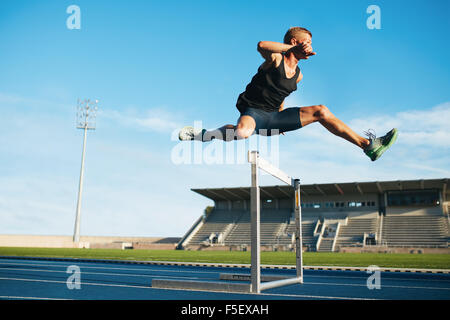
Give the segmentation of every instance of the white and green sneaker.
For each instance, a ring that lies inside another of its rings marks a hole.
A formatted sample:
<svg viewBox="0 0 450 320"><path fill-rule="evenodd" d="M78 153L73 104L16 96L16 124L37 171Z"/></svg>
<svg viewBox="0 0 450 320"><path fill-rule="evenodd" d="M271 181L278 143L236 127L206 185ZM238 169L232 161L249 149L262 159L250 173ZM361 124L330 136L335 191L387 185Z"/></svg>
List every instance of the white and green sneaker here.
<svg viewBox="0 0 450 320"><path fill-rule="evenodd" d="M364 150L364 152L373 162L380 158L383 153L396 141L398 135L398 131L395 127L385 135L381 137L377 138L375 134L370 132L370 128L365 134L368 136L370 143Z"/></svg>
<svg viewBox="0 0 450 320"><path fill-rule="evenodd" d="M184 141L194 141L192 140L199 141L203 141L203 136L206 131L206 129L195 128L191 126L185 126L180 130L179 135L179 140Z"/></svg>

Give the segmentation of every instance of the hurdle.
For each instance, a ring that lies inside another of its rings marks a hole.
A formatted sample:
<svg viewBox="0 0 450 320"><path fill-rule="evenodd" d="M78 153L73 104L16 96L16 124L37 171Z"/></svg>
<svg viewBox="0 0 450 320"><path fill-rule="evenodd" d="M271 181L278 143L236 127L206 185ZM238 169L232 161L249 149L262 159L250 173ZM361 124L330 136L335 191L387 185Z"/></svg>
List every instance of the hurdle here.
<svg viewBox="0 0 450 320"><path fill-rule="evenodd" d="M153 288L209 291L259 293L264 290L294 284L303 284L303 265L301 215L300 180L291 177L260 156L258 151L248 151L248 161L251 165L251 179L250 202L251 224L251 258L250 275L246 274L221 274L219 279L226 280L233 280L237 281L250 280L250 283L242 283L195 281L173 280L156 279L152 280L152 286ZM290 278L281 278L266 276L261 277L261 248L260 225L261 221L260 216L261 207L259 177L260 169L294 188L295 241L296 259L296 277Z"/></svg>

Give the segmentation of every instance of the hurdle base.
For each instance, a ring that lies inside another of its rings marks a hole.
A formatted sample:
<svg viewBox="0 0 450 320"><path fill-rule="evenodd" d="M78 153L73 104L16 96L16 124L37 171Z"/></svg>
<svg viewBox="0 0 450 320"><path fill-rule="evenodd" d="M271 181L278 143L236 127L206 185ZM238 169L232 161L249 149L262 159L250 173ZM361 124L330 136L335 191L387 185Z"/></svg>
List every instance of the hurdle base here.
<svg viewBox="0 0 450 320"><path fill-rule="evenodd" d="M282 286L294 284L303 284L303 277L291 277L271 275L261 275L260 284L259 290L261 291ZM219 275L221 280L242 281L251 281L251 274L236 274L224 273Z"/></svg>
<svg viewBox="0 0 450 320"><path fill-rule="evenodd" d="M170 280L154 279L151 284L152 288L183 290L205 291L226 292L247 293L251 292L251 284L239 283L213 282L197 281L174 280Z"/></svg>
<svg viewBox="0 0 450 320"><path fill-rule="evenodd" d="M252 290L252 285L248 283L213 282L199 281L172 280L156 279L152 280L151 287L154 288L180 290L207 291L235 293L258 293L261 291L273 288L294 284L299 284L303 283L303 279L298 277L296 278L289 278L282 276L262 276L258 292ZM244 274L220 274L220 280L247 281L251 279L250 275Z"/></svg>
<svg viewBox="0 0 450 320"><path fill-rule="evenodd" d="M273 281L261 283L260 286L260 291L279 287L284 286L295 284L301 284L303 283L303 279L299 277L295 278L291 278L280 280Z"/></svg>
<svg viewBox="0 0 450 320"><path fill-rule="evenodd" d="M250 282L251 278L250 274L236 273L237 274L229 273L221 273L219 278L220 280L235 281L245 281ZM261 282L265 282L276 281L281 280L288 279L291 277L272 275L261 275Z"/></svg>

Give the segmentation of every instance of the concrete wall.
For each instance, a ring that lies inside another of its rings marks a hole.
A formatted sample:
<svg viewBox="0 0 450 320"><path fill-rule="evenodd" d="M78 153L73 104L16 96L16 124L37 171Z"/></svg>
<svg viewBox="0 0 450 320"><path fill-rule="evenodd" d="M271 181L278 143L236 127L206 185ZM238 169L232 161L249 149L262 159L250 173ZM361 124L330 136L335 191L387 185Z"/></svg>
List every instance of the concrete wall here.
<svg viewBox="0 0 450 320"><path fill-rule="evenodd" d="M389 253L410 254L450 254L450 248L419 248L397 247L399 248L393 247L344 247L340 248L339 252L346 253Z"/></svg>
<svg viewBox="0 0 450 320"><path fill-rule="evenodd" d="M302 217L303 221L310 220L319 219L317 218L332 219L339 218L341 219L346 217L353 218L365 218L363 219L376 218L378 217L378 213L377 209L370 209L362 210L358 208L354 210L350 210L347 208L343 209L336 210L320 210L302 209Z"/></svg>
<svg viewBox="0 0 450 320"><path fill-rule="evenodd" d="M177 243L167 244L158 243L138 242L134 242L132 243L133 249L153 250L174 250L176 247Z"/></svg>
<svg viewBox="0 0 450 320"><path fill-rule="evenodd" d="M0 235L0 247L33 247L56 248L69 248L78 247L78 245L74 244L71 236L49 236L27 235ZM81 238L80 241L84 242Z"/></svg>
<svg viewBox="0 0 450 320"><path fill-rule="evenodd" d="M193 245L188 245L185 249L185 250L192 251L246 251L250 253L251 251L251 247L250 245L243 247L236 245L211 246ZM280 246L273 245L269 245L265 246L263 245L260 247L262 252L263 251L293 251L293 249L286 245L278 245ZM305 245L303 248L303 252L307 252L307 248Z"/></svg>
<svg viewBox="0 0 450 320"><path fill-rule="evenodd" d="M386 215L395 215L416 216L433 215L442 216L443 214L443 210L440 206L432 207L414 207L410 206L408 207L387 207L386 210Z"/></svg>
<svg viewBox="0 0 450 320"><path fill-rule="evenodd" d="M122 247L121 243L141 243L146 244L147 248L150 244L154 244L153 248L166 248L174 246L177 242L177 238L145 237L122 237L88 236L80 236L80 243L73 243L72 236L53 236L31 235L0 235L0 247L31 247L54 248L76 248L81 247L90 248L120 248ZM172 239L172 243L165 243L165 239Z"/></svg>

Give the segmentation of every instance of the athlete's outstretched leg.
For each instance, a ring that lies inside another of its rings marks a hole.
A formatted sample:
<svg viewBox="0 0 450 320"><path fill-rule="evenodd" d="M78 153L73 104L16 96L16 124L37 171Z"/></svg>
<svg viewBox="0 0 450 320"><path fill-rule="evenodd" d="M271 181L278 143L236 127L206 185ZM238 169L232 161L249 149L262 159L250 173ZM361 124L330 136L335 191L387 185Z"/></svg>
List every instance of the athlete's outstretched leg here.
<svg viewBox="0 0 450 320"><path fill-rule="evenodd" d="M332 114L326 106L322 105L315 105L317 106L301 107L299 113L301 123L303 127L314 122L318 122L324 126L327 130L336 135L343 138L359 147L374 161L378 159L384 151L386 151L395 141L397 137L397 130L393 129L384 136L377 139L373 134L369 134L369 140L357 134L349 127L339 119Z"/></svg>
<svg viewBox="0 0 450 320"><path fill-rule="evenodd" d="M203 141L210 141L213 139L217 139L225 141L229 141L245 139L251 136L255 129L256 125L255 120L251 117L247 115L242 115L238 120L237 125L232 125L228 124L217 129L205 131L203 137Z"/></svg>
<svg viewBox="0 0 450 320"><path fill-rule="evenodd" d="M214 139L217 139L225 141L230 141L237 140L237 137L235 137L236 127L236 125L227 124L217 129L213 130L206 130L203 136L203 141L210 141Z"/></svg>
<svg viewBox="0 0 450 320"><path fill-rule="evenodd" d="M322 105L314 105L316 106L302 107L300 109L300 120L303 127L314 122L318 122L324 126L329 131L334 134L345 139L363 149L369 145L370 141L367 139L358 135L350 128L344 123L333 115L326 106Z"/></svg>
<svg viewBox="0 0 450 320"><path fill-rule="evenodd" d="M198 129L189 126L182 129L179 134L179 140L194 140L206 142L215 139L226 141L231 141L245 139L251 136L255 129L256 125L255 120L251 117L247 115L242 115L238 120L237 125L228 124L214 130Z"/></svg>

